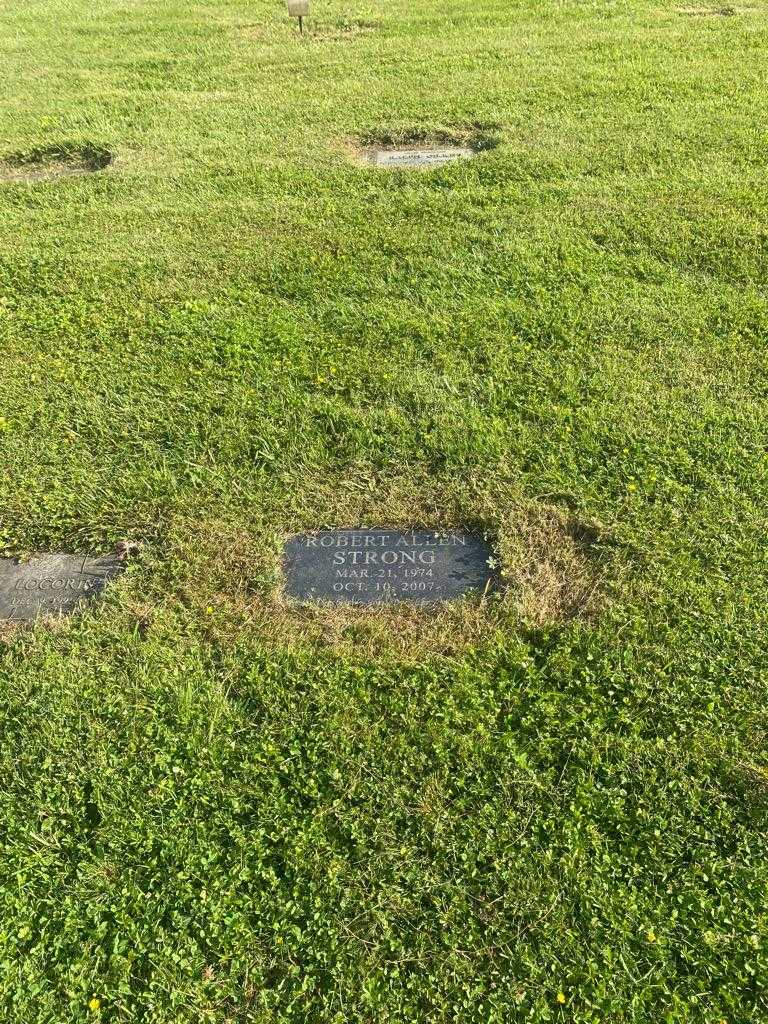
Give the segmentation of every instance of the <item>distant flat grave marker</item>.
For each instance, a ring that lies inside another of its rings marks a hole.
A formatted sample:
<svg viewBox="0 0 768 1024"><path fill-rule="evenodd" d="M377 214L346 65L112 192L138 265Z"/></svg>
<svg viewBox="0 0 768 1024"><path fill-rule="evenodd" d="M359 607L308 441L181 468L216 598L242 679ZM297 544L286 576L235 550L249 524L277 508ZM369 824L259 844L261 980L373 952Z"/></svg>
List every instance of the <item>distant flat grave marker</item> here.
<svg viewBox="0 0 768 1024"><path fill-rule="evenodd" d="M117 556L87 556L56 553L40 555L26 561L4 558L0 559L0 618L7 621L30 622L41 616L70 614L82 602L96 597L111 579L125 567Z"/></svg>
<svg viewBox="0 0 768 1024"><path fill-rule="evenodd" d="M299 601L365 605L404 602L420 604L432 604L457 598L469 593L483 593L495 586L497 579L491 547L480 536L460 531L361 529L340 529L317 533L296 535L287 541L284 550L285 591L288 597Z"/></svg>
<svg viewBox="0 0 768 1024"><path fill-rule="evenodd" d="M437 147L431 146L412 146L401 148L375 148L368 151L368 159L376 167L391 169L402 167L411 168L411 167L422 168L438 167L454 161L472 158L475 154L474 150L468 147L452 146Z"/></svg>

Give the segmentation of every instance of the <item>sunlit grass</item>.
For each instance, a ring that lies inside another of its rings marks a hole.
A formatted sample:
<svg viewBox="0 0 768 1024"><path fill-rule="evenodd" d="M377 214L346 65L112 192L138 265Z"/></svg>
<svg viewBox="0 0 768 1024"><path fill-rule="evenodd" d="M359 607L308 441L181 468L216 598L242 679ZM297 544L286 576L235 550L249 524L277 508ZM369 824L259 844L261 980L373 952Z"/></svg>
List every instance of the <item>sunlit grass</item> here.
<svg viewBox="0 0 768 1024"><path fill-rule="evenodd" d="M0 553L107 549L122 538L141 542L142 553L102 602L71 621L1 634L0 1018L12 1022L478 1022L759 1022L766 1017L766 549L766 172L765 5L736 6L729 16L636 1L628 4L317 0L303 39L276 0L10 2L0 17ZM294 529L406 523L480 525L498 537L510 586L504 600L419 614L298 611L279 600L279 540ZM473 159L428 172L390 172L358 165L355 147L422 138L496 142Z"/></svg>

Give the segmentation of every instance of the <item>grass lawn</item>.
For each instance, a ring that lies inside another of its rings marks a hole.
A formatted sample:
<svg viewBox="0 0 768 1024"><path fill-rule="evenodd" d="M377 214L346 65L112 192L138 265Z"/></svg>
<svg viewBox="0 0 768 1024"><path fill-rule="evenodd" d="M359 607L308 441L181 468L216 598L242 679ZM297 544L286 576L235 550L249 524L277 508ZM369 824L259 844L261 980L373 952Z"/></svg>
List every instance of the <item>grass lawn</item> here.
<svg viewBox="0 0 768 1024"><path fill-rule="evenodd" d="M107 552L121 539L142 544L126 574L80 616L0 633L0 1020L5 1024L277 1024L600 1022L604 1024L737 1024L768 1021L768 463L766 453L768 290L768 6L678 7L660 0L317 0L303 39L278 0L4 0L0 23L0 555L46 551ZM299 609L280 598L281 538L294 531L358 525L479 528L494 537L508 585L500 597L425 610ZM427 171L378 170L355 159L356 146L421 139L492 142L477 158ZM79 157L96 172L63 173Z"/></svg>

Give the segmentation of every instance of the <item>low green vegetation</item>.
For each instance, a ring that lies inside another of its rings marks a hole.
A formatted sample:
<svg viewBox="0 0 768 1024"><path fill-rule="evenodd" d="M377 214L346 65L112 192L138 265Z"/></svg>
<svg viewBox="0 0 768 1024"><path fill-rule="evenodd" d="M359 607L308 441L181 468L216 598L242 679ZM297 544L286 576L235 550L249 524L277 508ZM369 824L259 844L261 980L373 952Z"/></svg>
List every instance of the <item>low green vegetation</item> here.
<svg viewBox="0 0 768 1024"><path fill-rule="evenodd" d="M125 575L79 617L3 631L0 640L0 1019L11 1024L275 1024L283 1022L741 1024L768 1020L767 407L767 10L763 3L731 8L520 0L317 0L302 39L279 1L6 0L0 21L0 553L106 551L125 538L142 545ZM476 526L496 537L509 587L500 598L430 612L299 610L279 598L279 540L296 529L406 524ZM377 140L491 141L475 158L422 173L363 167L354 154Z"/></svg>

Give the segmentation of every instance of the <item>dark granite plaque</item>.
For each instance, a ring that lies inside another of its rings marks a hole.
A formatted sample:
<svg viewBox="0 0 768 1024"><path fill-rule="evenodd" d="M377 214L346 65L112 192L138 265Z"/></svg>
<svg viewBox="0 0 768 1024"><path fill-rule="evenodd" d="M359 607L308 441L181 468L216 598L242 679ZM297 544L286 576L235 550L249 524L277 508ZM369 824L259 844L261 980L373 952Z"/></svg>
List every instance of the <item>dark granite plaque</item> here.
<svg viewBox="0 0 768 1024"><path fill-rule="evenodd" d="M108 582L124 568L117 556L96 557L66 554L43 554L26 561L11 559L0 559L0 620L30 622L40 616L72 613L78 604L99 594Z"/></svg>
<svg viewBox="0 0 768 1024"><path fill-rule="evenodd" d="M380 149L371 151L370 160L375 166L385 168L412 167L422 168L437 167L458 160L471 158L474 154L473 149L462 147L430 148L423 147L404 149Z"/></svg>
<svg viewBox="0 0 768 1024"><path fill-rule="evenodd" d="M450 600L472 592L481 593L493 587L497 579L491 550L487 542L478 536L459 531L360 529L341 529L326 532L294 536L287 541L284 550L285 590L288 597L305 602L319 602L363 604L406 602L424 604Z"/></svg>

